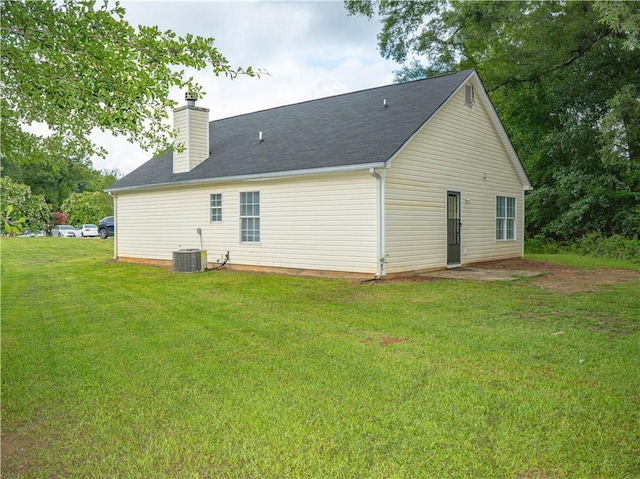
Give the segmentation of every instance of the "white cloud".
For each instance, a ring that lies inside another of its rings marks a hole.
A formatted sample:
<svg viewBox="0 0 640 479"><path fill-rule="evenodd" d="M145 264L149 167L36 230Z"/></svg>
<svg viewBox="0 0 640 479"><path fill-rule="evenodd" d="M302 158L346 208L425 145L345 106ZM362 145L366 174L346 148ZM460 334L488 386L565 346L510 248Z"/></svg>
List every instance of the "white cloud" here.
<svg viewBox="0 0 640 479"><path fill-rule="evenodd" d="M348 16L342 2L290 2L270 1L254 2L125 2L121 2L127 11L126 19L133 25L156 25L163 30L171 29L179 35L192 34L216 38L216 47L235 66L262 68L270 73L259 78L238 77L234 81L224 77L215 77L205 72L188 72L202 85L206 95L197 104L210 108L212 120L308 100L392 83L396 64L381 58L377 50L376 36L380 28L379 22L361 17ZM93 136L110 152L105 160L94 160L94 167L101 169L117 168L126 174L149 159L150 155L124 139L101 133ZM172 99L184 104L184 92L171 91Z"/></svg>

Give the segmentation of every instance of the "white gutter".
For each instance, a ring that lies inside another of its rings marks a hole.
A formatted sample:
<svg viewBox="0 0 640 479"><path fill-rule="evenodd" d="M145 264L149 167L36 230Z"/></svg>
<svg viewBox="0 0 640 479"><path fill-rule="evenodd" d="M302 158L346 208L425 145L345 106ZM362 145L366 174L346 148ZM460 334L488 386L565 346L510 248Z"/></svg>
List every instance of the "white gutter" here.
<svg viewBox="0 0 640 479"><path fill-rule="evenodd" d="M318 174L325 174L346 172L364 170L370 170L374 168L384 168L386 167L384 162L375 163L350 165L312 169L285 171L243 175L229 176L217 178L207 178L136 186L117 188L110 188L103 190L109 193L114 192L139 191L145 190L171 188L177 188L181 187L215 183L225 183L243 181L257 181L273 179L278 179Z"/></svg>
<svg viewBox="0 0 640 479"><path fill-rule="evenodd" d="M376 279L386 275L385 266L386 259L385 238L385 171L383 168L379 174L373 167L369 169L370 175L376 179L376 208L377 230L377 256Z"/></svg>

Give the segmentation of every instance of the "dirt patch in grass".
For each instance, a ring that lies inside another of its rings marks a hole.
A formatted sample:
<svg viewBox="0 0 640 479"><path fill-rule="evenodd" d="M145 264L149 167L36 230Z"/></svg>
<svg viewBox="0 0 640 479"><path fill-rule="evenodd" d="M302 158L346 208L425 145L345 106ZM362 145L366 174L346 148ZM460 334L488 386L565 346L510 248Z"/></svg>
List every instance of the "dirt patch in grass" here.
<svg viewBox="0 0 640 479"><path fill-rule="evenodd" d="M8 475L29 476L37 467L32 457L34 449L42 448L46 447L45 442L31 437L26 437L14 432L7 432L3 429L1 437L1 452L2 476Z"/></svg>
<svg viewBox="0 0 640 479"><path fill-rule="evenodd" d="M530 277L529 282L549 291L559 294L565 294L577 292L596 292L600 286L626 282L632 280L640 280L640 271L617 269L600 269L590 270L565 266L552 263L522 259L504 260L473 264L471 268L452 269L448 271L460 273L448 275L438 273L409 276L401 276L384 280L384 282L429 282L440 281L444 279L476 280L516 279L520 277ZM465 270L471 272L466 274Z"/></svg>
<svg viewBox="0 0 640 479"><path fill-rule="evenodd" d="M379 346L384 346L403 342L408 340L406 338L390 337L382 337L379 342Z"/></svg>
<svg viewBox="0 0 640 479"><path fill-rule="evenodd" d="M390 337L386 337L382 336L378 341L379 346L385 346L404 342L409 340L406 338ZM374 338L370 337L368 337L360 341L360 342L365 343L370 343L374 342Z"/></svg>
<svg viewBox="0 0 640 479"><path fill-rule="evenodd" d="M523 259L512 259L478 264L474 264L475 268L486 269L540 271L545 274L534 278L530 282L547 290L562 294L586 291L596 291L600 286L620 283L631 280L640 280L640 272L631 270L613 269L604 269L588 270L564 266L546 262L534 261Z"/></svg>

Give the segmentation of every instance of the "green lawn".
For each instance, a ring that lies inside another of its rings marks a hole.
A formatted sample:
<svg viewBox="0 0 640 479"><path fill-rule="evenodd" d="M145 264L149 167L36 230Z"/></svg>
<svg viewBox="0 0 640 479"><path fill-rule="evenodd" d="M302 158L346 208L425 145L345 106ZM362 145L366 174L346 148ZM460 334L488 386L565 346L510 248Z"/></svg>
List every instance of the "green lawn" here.
<svg viewBox="0 0 640 479"><path fill-rule="evenodd" d="M175 274L163 268L112 263L112 239L2 238L2 478L446 478L634 478L640 476L640 281L601 286L597 292L554 294L523 278L512 283L447 281L370 283L219 271L196 274Z"/></svg>

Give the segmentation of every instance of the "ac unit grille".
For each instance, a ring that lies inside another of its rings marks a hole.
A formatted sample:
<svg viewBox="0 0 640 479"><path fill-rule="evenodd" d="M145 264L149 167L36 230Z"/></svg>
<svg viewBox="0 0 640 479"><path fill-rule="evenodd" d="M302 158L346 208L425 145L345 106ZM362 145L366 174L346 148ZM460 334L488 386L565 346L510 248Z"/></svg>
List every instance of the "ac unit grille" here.
<svg viewBox="0 0 640 479"><path fill-rule="evenodd" d="M203 271L203 256L205 256L204 252L198 249L184 249L173 252L173 272L196 272Z"/></svg>

